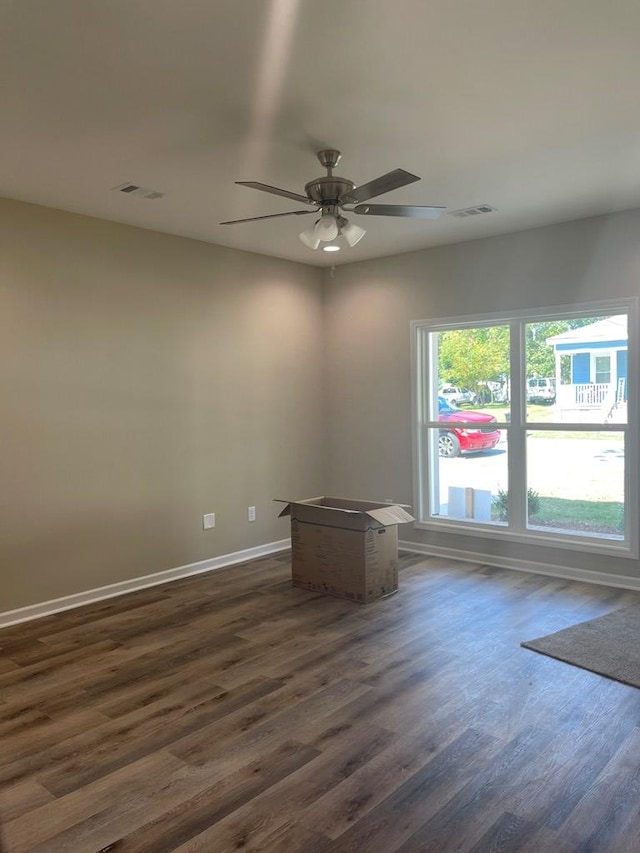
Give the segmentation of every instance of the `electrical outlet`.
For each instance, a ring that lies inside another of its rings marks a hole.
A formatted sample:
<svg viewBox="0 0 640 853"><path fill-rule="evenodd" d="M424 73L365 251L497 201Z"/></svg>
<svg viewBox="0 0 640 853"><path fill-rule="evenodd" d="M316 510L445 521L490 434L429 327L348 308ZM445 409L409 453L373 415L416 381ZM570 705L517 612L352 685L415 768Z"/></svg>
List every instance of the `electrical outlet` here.
<svg viewBox="0 0 640 853"><path fill-rule="evenodd" d="M248 509L248 521L251 522L255 522L256 520L256 507L254 506L249 506Z"/></svg>
<svg viewBox="0 0 640 853"><path fill-rule="evenodd" d="M203 525L203 529L207 530L215 527L215 513L209 513L203 515L202 520Z"/></svg>

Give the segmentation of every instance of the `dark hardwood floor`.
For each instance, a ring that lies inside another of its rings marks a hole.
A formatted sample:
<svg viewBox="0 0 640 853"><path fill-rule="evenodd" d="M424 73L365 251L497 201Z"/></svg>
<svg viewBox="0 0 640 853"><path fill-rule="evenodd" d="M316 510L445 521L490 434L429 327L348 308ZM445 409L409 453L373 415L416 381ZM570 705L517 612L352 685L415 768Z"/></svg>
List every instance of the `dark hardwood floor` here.
<svg viewBox="0 0 640 853"><path fill-rule="evenodd" d="M518 643L640 600L634 593L433 558L403 556L399 594L367 607L290 588L288 554L157 587L0 631L0 813L4 853L107 853L225 853L235 851L298 853L427 853L511 851L526 853L635 853L640 850L640 691L521 648Z"/></svg>

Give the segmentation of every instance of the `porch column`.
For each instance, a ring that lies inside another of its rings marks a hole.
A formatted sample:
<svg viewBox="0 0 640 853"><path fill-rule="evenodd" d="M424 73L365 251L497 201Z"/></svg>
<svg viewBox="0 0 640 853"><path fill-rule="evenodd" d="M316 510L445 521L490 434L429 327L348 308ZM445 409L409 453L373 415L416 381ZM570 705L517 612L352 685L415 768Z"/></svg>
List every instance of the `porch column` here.
<svg viewBox="0 0 640 853"><path fill-rule="evenodd" d="M560 402L560 396L562 395L561 382L561 378L560 355L557 349L554 346L555 364L555 380L556 386L555 390L556 394L556 398L555 402L557 406Z"/></svg>

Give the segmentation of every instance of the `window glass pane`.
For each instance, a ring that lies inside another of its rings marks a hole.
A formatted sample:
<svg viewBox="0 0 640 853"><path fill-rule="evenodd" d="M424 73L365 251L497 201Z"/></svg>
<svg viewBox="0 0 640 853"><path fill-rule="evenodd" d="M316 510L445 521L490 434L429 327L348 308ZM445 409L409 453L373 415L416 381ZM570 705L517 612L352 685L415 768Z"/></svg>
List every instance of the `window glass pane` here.
<svg viewBox="0 0 640 853"><path fill-rule="evenodd" d="M611 357L607 355L605 356L596 356L595 363L595 381L597 384L604 383L609 383L611 380Z"/></svg>
<svg viewBox="0 0 640 853"><path fill-rule="evenodd" d="M625 450L623 432L585 432L535 431L527 434L528 529L539 530L620 540L624 538L624 482Z"/></svg>
<svg viewBox="0 0 640 853"><path fill-rule="evenodd" d="M509 397L510 331L507 325L470 328L464 328L441 332L434 336L437 346L437 375L434 382L438 396L451 406L465 411L480 408L496 411L496 415L504 422Z"/></svg>
<svg viewBox="0 0 640 853"><path fill-rule="evenodd" d="M455 421L449 421L441 429L433 428L428 429L431 465L431 516L486 523L506 523L506 513L500 512L501 496L507 494L507 445L506 432L496 428L495 422L480 426L473 425L471 429L458 427Z"/></svg>
<svg viewBox="0 0 640 853"><path fill-rule="evenodd" d="M627 314L617 314L525 323L526 359L526 384L527 422L533 422L605 424L604 423L627 423Z"/></svg>

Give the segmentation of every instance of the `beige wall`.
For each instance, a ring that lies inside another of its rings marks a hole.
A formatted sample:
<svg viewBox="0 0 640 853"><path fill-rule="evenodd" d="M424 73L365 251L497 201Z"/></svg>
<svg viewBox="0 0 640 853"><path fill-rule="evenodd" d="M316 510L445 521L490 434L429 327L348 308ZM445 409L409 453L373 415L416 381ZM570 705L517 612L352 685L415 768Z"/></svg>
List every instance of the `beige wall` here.
<svg viewBox="0 0 640 853"><path fill-rule="evenodd" d="M322 274L318 269L16 202L0 201L0 303L0 612L286 538L287 522L277 520L273 497L297 497L322 491L324 420L322 392ZM216 512L217 528L203 532L201 515ZM257 522L247 524L247 505L257 506Z"/></svg>
<svg viewBox="0 0 640 853"><path fill-rule="evenodd" d="M330 493L412 502L409 322L416 319L579 302L640 293L640 210L336 268L334 277L313 268L12 201L0 201L2 245L0 258L0 612L129 579L286 538L288 523L277 519L272 497ZM639 562L441 534L425 534L406 527L402 538L462 550L640 576ZM216 511L217 528L203 532L201 515ZM257 506L258 522L246 523L247 505Z"/></svg>
<svg viewBox="0 0 640 853"><path fill-rule="evenodd" d="M560 305L617 297L637 296L640 292L640 210L435 249L338 267L333 277L325 275L326 290L328 473L327 491L350 496L412 502L411 435L410 321L521 308ZM401 538L448 548L640 577L638 561L512 544L464 536L416 531L407 526L401 530Z"/></svg>

